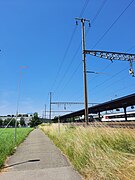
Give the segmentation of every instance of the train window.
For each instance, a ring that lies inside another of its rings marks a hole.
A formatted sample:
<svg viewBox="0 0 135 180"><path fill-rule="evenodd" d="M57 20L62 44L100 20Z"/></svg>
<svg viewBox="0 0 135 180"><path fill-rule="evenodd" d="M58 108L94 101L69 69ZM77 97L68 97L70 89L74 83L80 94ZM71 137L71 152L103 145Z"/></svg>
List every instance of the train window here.
<svg viewBox="0 0 135 180"><path fill-rule="evenodd" d="M128 114L127 117L135 117L135 114L133 112L132 114Z"/></svg>

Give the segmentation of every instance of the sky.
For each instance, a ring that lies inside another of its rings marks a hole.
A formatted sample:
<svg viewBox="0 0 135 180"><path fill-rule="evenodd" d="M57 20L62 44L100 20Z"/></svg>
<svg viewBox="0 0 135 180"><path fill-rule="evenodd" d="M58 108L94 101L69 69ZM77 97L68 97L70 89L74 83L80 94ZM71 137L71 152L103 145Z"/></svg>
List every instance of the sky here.
<svg viewBox="0 0 135 180"><path fill-rule="evenodd" d="M83 68L81 44L81 22L76 26L75 17L90 19L90 28L85 22L86 40L86 49L91 50L101 50L130 53L135 53L135 1L131 0L44 0L0 0L0 68L0 115L15 114L18 109L18 113L31 113L38 112L40 116L43 116L46 103L46 110L49 111L49 95L52 91L52 102L84 102ZM100 74L87 74L88 98L88 103L100 103L104 102L134 93L135 85L135 78L129 75L129 62L117 61L110 62L110 61L87 55L86 58L87 70L102 73ZM52 104L52 111L73 111L83 108L83 105L56 105ZM56 113L52 112L52 116L56 116L64 113Z"/></svg>

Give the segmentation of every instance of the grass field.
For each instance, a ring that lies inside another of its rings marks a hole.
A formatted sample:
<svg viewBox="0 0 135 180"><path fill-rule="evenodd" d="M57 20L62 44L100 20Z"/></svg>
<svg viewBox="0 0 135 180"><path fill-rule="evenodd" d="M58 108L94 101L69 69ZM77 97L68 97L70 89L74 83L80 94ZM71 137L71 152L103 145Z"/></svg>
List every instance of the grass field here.
<svg viewBox="0 0 135 180"><path fill-rule="evenodd" d="M15 151L14 135L14 128L9 128L3 129L5 128L0 128L0 169L3 166L5 161L7 157L8 156L14 153ZM31 128L17 128L17 137L16 141L17 147L25 138L33 129Z"/></svg>
<svg viewBox="0 0 135 180"><path fill-rule="evenodd" d="M69 159L73 165L75 169L79 171L82 176L86 179L99 180L105 179L110 180L114 179L115 180L135 180L135 134L134 130L128 129L119 129L100 127L102 128L90 127L85 128L83 127L73 127L61 126L59 135L58 129L58 125L39 126L53 141L63 152Z"/></svg>

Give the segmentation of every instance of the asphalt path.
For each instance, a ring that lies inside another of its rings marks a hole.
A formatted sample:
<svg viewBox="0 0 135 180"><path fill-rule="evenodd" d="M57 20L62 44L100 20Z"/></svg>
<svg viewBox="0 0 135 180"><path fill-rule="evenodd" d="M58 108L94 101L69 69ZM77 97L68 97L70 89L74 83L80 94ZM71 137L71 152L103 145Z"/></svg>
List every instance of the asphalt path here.
<svg viewBox="0 0 135 180"><path fill-rule="evenodd" d="M0 173L0 180L80 180L82 179L80 175L73 168L70 163L57 147L53 144L47 136L39 129L35 129L35 130L31 132L24 142L17 148L15 154L8 158L8 159L5 166L4 171Z"/></svg>

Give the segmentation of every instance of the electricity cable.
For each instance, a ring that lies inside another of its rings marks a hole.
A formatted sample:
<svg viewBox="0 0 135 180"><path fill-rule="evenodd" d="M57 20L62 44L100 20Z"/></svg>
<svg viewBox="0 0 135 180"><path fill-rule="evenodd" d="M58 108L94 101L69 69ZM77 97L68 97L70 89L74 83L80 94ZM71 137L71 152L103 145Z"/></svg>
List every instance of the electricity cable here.
<svg viewBox="0 0 135 180"><path fill-rule="evenodd" d="M65 77L70 68L73 63L74 60L76 56L79 51L79 50L81 47L81 41L74 55L69 64L69 65L65 71L65 72L61 80L59 85L58 85L56 89L57 90L59 86L60 88L60 84L62 83L62 81ZM94 23L100 13L104 6L107 1L108 0L104 0L100 7L99 8L97 12L92 21L92 23ZM69 83L73 76L77 70L75 70L71 77L69 79L68 82ZM90 28L89 27L86 31L86 38L88 34ZM67 83L66 84L67 86Z"/></svg>
<svg viewBox="0 0 135 180"><path fill-rule="evenodd" d="M55 79L52 85L51 90L53 88L56 82L57 78L59 75L65 60L68 52L72 43L74 36L76 32L76 28L77 30L76 25L73 31L70 39L67 47L61 62L55 77ZM88 5L89 1L90 0L86 0L84 5L82 9L79 17L81 17L84 13Z"/></svg>
<svg viewBox="0 0 135 180"><path fill-rule="evenodd" d="M92 49L96 47L106 35L112 28L117 22L126 11L131 5L134 1L135 0L132 0L120 14L111 25L104 33L95 44L92 48Z"/></svg>
<svg viewBox="0 0 135 180"><path fill-rule="evenodd" d="M108 0L104 0L98 10L96 14L93 19L92 18L91 24L95 24L94 23L102 10L107 1Z"/></svg>

